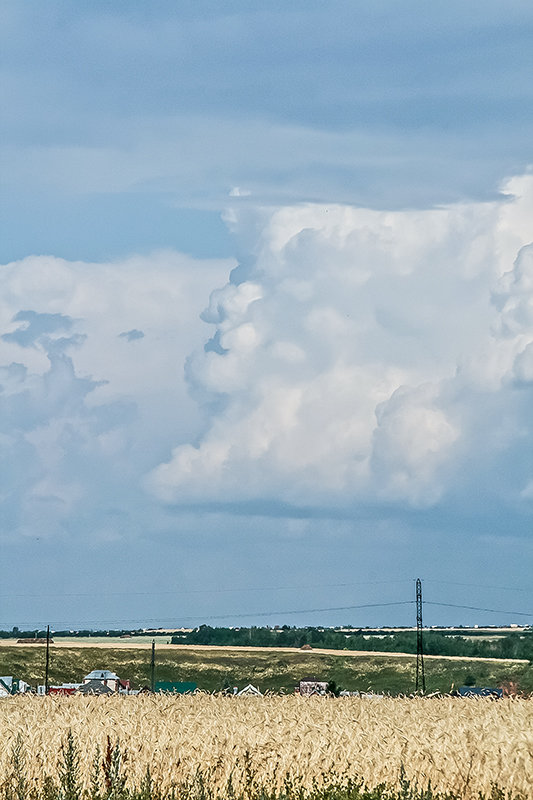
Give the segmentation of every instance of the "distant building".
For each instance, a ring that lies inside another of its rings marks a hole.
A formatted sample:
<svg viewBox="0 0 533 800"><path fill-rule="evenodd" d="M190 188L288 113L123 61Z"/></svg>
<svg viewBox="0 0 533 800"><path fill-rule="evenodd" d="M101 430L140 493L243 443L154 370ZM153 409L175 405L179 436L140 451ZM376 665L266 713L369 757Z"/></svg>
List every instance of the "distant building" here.
<svg viewBox="0 0 533 800"><path fill-rule="evenodd" d="M121 679L117 674L109 670L102 670L96 669L85 676L82 683L85 685L92 684L94 689L94 684L98 683L114 692L127 691L130 689L130 681Z"/></svg>
<svg viewBox="0 0 533 800"><path fill-rule="evenodd" d="M237 696L263 696L260 690L256 687L251 684L247 684L244 688L237 692Z"/></svg>
<svg viewBox="0 0 533 800"><path fill-rule="evenodd" d="M97 680L89 680L80 685L77 691L79 693L89 695L101 695L112 694L116 691L101 681Z"/></svg>
<svg viewBox="0 0 533 800"><path fill-rule="evenodd" d="M300 680L297 690L298 693L303 696L326 695L328 688L328 681L323 681L315 677L308 677Z"/></svg>
<svg viewBox="0 0 533 800"><path fill-rule="evenodd" d="M60 685L54 685L49 687L48 692L50 695L69 696L75 694L82 684L78 683L64 683Z"/></svg>
<svg viewBox="0 0 533 800"><path fill-rule="evenodd" d="M31 691L31 686L22 680L14 678L11 676L2 676L0 679L0 697L5 697L21 693L25 693Z"/></svg>
<svg viewBox="0 0 533 800"><path fill-rule="evenodd" d="M22 644L24 645L29 644L47 644L47 638L37 637L32 638L21 638L17 639L17 644ZM50 638L49 641L50 644L53 644L54 642L52 638Z"/></svg>

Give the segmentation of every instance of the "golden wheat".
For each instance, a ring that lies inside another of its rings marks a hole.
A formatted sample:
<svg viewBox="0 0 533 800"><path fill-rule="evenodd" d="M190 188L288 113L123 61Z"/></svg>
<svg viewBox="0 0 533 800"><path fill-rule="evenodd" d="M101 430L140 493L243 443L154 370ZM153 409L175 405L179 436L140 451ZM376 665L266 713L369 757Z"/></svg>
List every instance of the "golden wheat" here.
<svg viewBox="0 0 533 800"><path fill-rule="evenodd" d="M16 697L0 701L0 777L8 773L10 752L18 733L23 736L30 777L36 782L55 770L61 742L71 728L87 758L82 762L86 782L97 744L104 750L108 734L126 749L128 779L138 785L149 765L153 777L165 787L195 774L198 768L211 769L213 784L223 787L233 770L233 781L239 783L248 751L252 769L264 780L276 783L286 771L302 779L306 786L324 773L348 773L361 776L371 785L384 781L396 782L403 764L408 778L443 791L453 791L472 798L480 791L489 792L493 783L533 798L533 700L506 700L437 698L429 699L305 698L295 697L238 698L208 695L182 696L145 696L129 697Z"/></svg>

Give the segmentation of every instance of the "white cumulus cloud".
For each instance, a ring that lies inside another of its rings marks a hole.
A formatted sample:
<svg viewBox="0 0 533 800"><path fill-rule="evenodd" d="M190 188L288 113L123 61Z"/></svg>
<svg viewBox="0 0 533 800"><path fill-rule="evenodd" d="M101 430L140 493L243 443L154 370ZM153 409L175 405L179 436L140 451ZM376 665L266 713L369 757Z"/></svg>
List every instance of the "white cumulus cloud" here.
<svg viewBox="0 0 533 800"><path fill-rule="evenodd" d="M167 502L239 502L265 498L298 506L350 507L362 503L392 502L417 507L431 505L473 478L469 463L494 459L494 477L502 454L530 444L532 429L530 416L511 426L504 411L516 411L521 385L531 380L533 328L533 246L533 176L526 175L507 182L507 200L454 205L435 209L386 212L343 206L302 205L269 211L231 210L226 219L248 254L223 288L214 290L202 319L213 327L207 347L193 351L186 373L209 417L201 440L176 446L171 457L149 475L151 490ZM480 431L487 408L492 415L484 442ZM502 406L499 423L494 409Z"/></svg>

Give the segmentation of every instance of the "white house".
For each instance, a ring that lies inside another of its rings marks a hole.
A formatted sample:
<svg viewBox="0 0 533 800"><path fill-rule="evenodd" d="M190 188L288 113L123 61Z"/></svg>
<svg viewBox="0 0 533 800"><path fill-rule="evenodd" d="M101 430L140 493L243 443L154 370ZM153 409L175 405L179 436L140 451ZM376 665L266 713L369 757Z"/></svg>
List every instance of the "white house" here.
<svg viewBox="0 0 533 800"><path fill-rule="evenodd" d="M121 682L121 681L117 674L109 670L100 670L94 670L84 677L83 684L87 684L91 682L98 682L114 691L118 692Z"/></svg>

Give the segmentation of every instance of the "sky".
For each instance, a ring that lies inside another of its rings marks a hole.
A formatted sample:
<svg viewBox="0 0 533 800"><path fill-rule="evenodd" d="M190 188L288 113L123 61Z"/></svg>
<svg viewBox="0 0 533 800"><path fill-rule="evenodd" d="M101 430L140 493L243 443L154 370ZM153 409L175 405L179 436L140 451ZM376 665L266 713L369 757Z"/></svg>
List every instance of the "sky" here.
<svg viewBox="0 0 533 800"><path fill-rule="evenodd" d="M316 0L142 2L131 0L28 3L2 2L0 321L0 628L43 626L54 628L277 624L407 625L415 623L414 579L423 579L425 624L533 624L533 50L533 8L527 0L320 2Z"/></svg>

